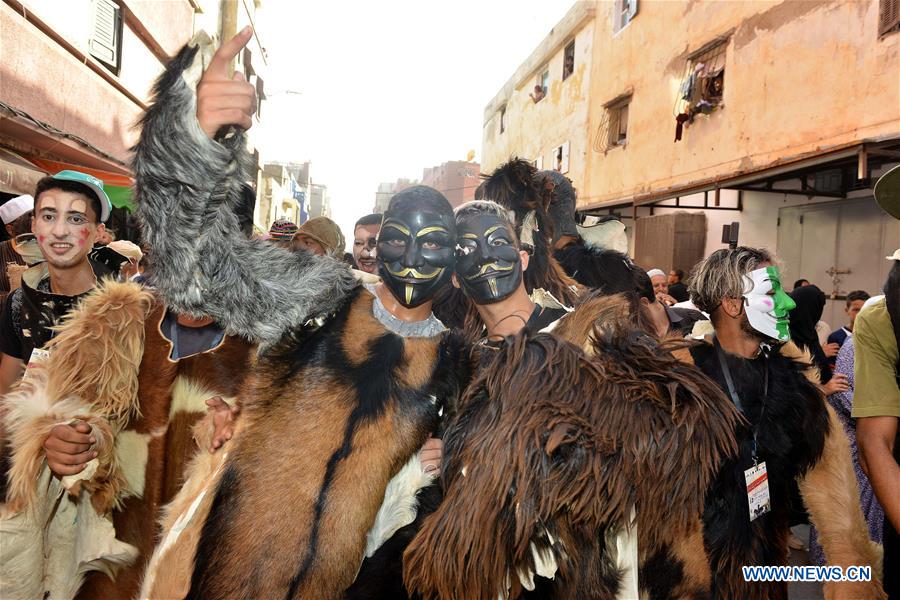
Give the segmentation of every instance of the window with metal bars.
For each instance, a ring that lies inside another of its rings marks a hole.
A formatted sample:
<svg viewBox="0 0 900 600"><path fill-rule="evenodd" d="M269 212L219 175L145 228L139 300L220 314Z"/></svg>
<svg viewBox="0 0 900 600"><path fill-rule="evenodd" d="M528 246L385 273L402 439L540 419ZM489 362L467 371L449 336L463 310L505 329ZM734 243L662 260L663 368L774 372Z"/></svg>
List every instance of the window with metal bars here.
<svg viewBox="0 0 900 600"><path fill-rule="evenodd" d="M900 30L900 0L880 0L879 11L879 36L883 36L895 31Z"/></svg>
<svg viewBox="0 0 900 600"><path fill-rule="evenodd" d="M92 25L91 36L88 43L90 54L116 75L119 71L121 60L122 19L120 6L111 0L92 0Z"/></svg>
<svg viewBox="0 0 900 600"><path fill-rule="evenodd" d="M683 128L689 126L699 114L707 115L724 106L724 94L726 55L729 38L723 37L712 41L688 57L683 78L679 89L674 111L676 122L676 141L681 139Z"/></svg>
<svg viewBox="0 0 900 600"><path fill-rule="evenodd" d="M593 150L605 152L613 148L626 145L628 137L628 119L630 103L632 98L631 91L615 98L604 105L605 114L599 126L593 145Z"/></svg>

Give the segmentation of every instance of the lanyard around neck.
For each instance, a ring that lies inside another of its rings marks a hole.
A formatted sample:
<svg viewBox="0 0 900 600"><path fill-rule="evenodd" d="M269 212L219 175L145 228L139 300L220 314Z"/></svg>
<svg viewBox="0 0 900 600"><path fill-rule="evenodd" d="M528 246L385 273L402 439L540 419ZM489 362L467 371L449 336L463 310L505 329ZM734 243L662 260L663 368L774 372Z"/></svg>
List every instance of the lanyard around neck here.
<svg viewBox="0 0 900 600"><path fill-rule="evenodd" d="M727 390L732 401L738 410L749 420L749 416L747 415L733 381L732 375L725 356L725 352L721 346L717 337L714 334L713 339L715 349L724 378L725 378ZM768 356L769 354L766 345L761 345L761 349L764 359L763 365L764 375L764 382L762 404L758 423L752 427L753 442L752 451L752 458L755 465L757 461L757 431L764 415L768 393L768 381L769 377Z"/></svg>

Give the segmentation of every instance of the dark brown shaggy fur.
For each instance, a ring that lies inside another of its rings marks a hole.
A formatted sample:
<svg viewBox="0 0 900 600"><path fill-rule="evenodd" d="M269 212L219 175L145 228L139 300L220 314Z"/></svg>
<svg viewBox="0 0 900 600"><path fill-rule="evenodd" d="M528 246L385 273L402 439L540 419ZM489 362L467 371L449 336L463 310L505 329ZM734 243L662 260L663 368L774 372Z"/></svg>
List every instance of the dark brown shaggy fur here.
<svg viewBox="0 0 900 600"><path fill-rule="evenodd" d="M508 340L472 383L445 435L444 502L427 520L405 554L405 583L426 598L494 598L506 589L508 573L514 598L522 591L516 573L534 571L531 543L553 553L559 566L557 592L560 597L614 598L618 580L602 539L624 525L632 505L636 507L640 540L647 544L694 539L703 553L698 534L705 490L721 461L735 449L733 430L738 414L716 386L692 366L680 362L669 354L670 341L662 346L624 321L614 327L593 326L587 352L550 334L523 334ZM702 568L686 573L680 581L699 594L709 587ZM680 548L676 555L684 559L686 553Z"/></svg>

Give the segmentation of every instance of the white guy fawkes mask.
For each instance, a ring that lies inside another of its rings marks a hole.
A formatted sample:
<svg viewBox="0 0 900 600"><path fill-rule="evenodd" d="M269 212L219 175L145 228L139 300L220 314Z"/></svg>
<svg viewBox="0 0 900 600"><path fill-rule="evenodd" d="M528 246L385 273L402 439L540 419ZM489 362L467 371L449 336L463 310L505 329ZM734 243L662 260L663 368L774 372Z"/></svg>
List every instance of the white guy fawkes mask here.
<svg viewBox="0 0 900 600"><path fill-rule="evenodd" d="M788 312L796 306L794 302L782 287L778 267L769 266L754 270L745 275L744 303L750 325L757 331L770 338L783 342L788 341L790 337Z"/></svg>

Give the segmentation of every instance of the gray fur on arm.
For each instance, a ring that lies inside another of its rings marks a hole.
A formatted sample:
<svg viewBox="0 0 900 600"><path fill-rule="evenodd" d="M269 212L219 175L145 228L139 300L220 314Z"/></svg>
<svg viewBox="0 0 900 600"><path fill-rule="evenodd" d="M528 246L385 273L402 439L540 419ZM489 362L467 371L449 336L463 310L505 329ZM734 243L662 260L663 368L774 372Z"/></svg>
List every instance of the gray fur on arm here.
<svg viewBox="0 0 900 600"><path fill-rule="evenodd" d="M195 90L205 61L199 44L193 41L174 58L154 87L154 99L142 121L143 129L134 150L135 196L144 239L149 245L153 281L168 304L178 312L212 317L230 333L264 343L274 342L288 330L318 316L334 312L357 284L349 268L336 260L303 252L293 253L263 241L247 239L240 232L235 212L249 161L242 133L232 134L220 143L208 139L197 123Z"/></svg>

